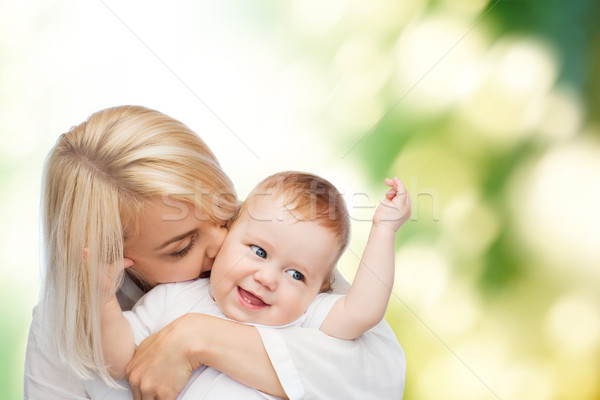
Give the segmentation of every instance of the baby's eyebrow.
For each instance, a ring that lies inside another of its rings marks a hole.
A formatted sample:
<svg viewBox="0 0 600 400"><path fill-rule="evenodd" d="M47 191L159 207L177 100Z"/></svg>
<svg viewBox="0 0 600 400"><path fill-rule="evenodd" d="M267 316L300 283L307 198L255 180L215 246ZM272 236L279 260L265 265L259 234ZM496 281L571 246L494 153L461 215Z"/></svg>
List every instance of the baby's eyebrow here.
<svg viewBox="0 0 600 400"><path fill-rule="evenodd" d="M269 241L262 236L256 236L252 234L248 234L248 240L252 242L261 245L261 247L267 247L266 251L267 250L271 250L271 252L274 248L274 247Z"/></svg>
<svg viewBox="0 0 600 400"><path fill-rule="evenodd" d="M193 229L187 232L176 236L170 239L169 239L155 249L156 251L160 250L164 248L170 244L177 242L195 233L196 232L196 228Z"/></svg>

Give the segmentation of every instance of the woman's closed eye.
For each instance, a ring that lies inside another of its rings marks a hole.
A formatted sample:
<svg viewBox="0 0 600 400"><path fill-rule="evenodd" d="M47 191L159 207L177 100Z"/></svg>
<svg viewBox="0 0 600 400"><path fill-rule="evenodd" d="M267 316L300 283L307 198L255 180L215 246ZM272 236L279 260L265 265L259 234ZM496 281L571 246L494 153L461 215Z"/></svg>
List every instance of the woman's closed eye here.
<svg viewBox="0 0 600 400"><path fill-rule="evenodd" d="M254 245L252 245L250 246L253 253L259 257L265 259L267 258L267 252L263 249L261 247Z"/></svg>
<svg viewBox="0 0 600 400"><path fill-rule="evenodd" d="M290 269L285 272L289 275L295 280L302 281L304 280L304 275L300 272L296 270L292 269Z"/></svg>
<svg viewBox="0 0 600 400"><path fill-rule="evenodd" d="M169 254L169 255L177 258L181 258L186 256L191 250L195 244L196 240L196 236L192 236L190 239L189 243L182 249L178 251Z"/></svg>

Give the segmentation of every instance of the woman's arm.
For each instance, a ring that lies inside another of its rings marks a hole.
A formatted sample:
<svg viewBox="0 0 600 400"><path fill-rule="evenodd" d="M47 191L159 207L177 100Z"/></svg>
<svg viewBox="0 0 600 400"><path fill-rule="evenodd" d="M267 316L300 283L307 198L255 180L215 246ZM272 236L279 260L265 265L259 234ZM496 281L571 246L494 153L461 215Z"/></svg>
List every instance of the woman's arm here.
<svg viewBox="0 0 600 400"><path fill-rule="evenodd" d="M194 369L204 364L222 372L243 384L267 393L282 397L286 396L267 354L258 331L253 327L222 319L201 314L187 314L172 322L159 332L146 338L140 345L133 359L128 366L129 380L135 400L149 398L168 399L175 398L185 385Z"/></svg>
<svg viewBox="0 0 600 400"><path fill-rule="evenodd" d="M158 333L148 337L139 347L133 360L128 367L134 399L156 398L161 399L173 399L187 383L193 369L204 363L249 386L268 393L293 399L306 398L329 398L362 399L366 398L401 399L403 394L406 365L404 353L389 325L384 321L357 339L352 341L335 339L315 329L299 328L257 328L200 314L187 314L174 321ZM333 291L346 291L348 285L342 276L337 273Z"/></svg>

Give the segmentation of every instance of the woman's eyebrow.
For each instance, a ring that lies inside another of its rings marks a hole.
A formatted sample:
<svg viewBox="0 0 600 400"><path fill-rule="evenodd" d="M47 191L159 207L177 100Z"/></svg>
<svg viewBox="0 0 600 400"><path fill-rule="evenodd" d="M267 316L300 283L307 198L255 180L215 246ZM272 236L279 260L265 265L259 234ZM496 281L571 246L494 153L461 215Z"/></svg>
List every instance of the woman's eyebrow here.
<svg viewBox="0 0 600 400"><path fill-rule="evenodd" d="M155 249L156 251L160 250L164 248L170 244L181 240L195 233L196 232L196 228L193 229L187 232L176 236L170 239L169 239L163 243Z"/></svg>

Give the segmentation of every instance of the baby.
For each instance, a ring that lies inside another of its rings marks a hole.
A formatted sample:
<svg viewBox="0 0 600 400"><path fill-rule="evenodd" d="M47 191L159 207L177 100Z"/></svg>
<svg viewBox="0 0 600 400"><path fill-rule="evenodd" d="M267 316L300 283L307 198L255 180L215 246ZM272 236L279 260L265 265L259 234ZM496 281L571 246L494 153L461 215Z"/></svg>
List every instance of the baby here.
<svg viewBox="0 0 600 400"><path fill-rule="evenodd" d="M353 283L346 295L329 294L335 265L348 243L350 223L347 210L341 195L333 185L319 176L296 172L283 172L268 177L255 188L241 207L230 227L221 249L214 262L210 277L186 282L159 285L145 295L131 311L119 316L119 307L104 307L102 319L110 319L111 338L115 329L123 330L119 342L103 340L103 350L113 376L124 370L129 360L124 358L123 345L134 348L142 340L184 314L194 312L224 317L244 323L281 327L298 326L314 328L339 339L355 339L379 323L383 317L390 297L394 276L394 251L395 233L410 216L411 200L399 178L386 179L389 190L375 212L369 238ZM102 322L102 333L110 327Z"/></svg>

